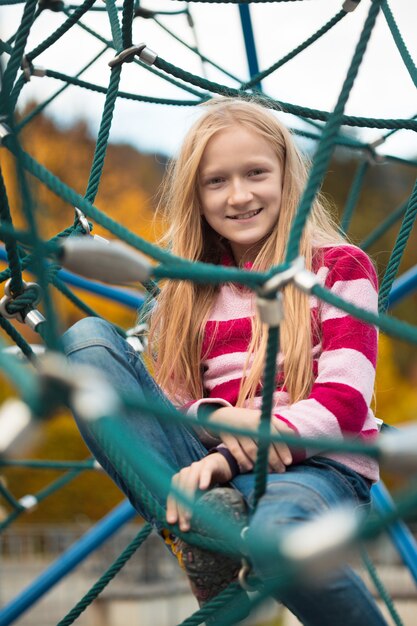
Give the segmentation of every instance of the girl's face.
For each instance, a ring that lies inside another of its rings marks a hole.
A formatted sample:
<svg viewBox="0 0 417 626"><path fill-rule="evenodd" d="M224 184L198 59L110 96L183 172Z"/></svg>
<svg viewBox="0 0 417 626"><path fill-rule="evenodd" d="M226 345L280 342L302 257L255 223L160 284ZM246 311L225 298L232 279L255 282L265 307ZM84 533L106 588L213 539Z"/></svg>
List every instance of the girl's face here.
<svg viewBox="0 0 417 626"><path fill-rule="evenodd" d="M236 263L253 261L267 236L276 225L281 205L282 185L282 174L277 155L268 141L254 130L250 130L239 124L235 124L229 128L218 132L210 139L203 153L199 169L199 194L202 214L210 225L218 234L229 241Z"/></svg>

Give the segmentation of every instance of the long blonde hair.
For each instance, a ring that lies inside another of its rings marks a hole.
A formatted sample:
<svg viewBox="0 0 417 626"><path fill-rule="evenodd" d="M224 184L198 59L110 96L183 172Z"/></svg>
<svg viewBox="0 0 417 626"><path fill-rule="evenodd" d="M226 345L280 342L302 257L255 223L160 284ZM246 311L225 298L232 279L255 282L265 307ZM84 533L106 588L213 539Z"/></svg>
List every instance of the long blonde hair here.
<svg viewBox="0 0 417 626"><path fill-rule="evenodd" d="M162 243L168 246L172 253L186 259L218 264L226 250L225 244L200 214L200 201L198 191L199 165L208 142L216 133L237 124L257 133L269 142L275 151L283 173L281 208L276 226L267 237L255 259L252 269L262 271L283 262L290 229L307 176L307 168L293 141L291 134L271 112L255 101L221 98L206 104L206 111L188 132L177 159L171 162L163 186L159 209L163 215L168 228ZM205 325L219 290L219 286L195 284L187 281L166 281L162 286L150 323L150 346L156 380L169 395L181 401L203 397L202 374L202 348ZM293 402L307 396L313 381L311 319L308 297L289 285L284 292L284 304L285 318L281 327L281 349L283 356L285 385ZM304 258L307 269L311 269L314 250L323 245L343 242L322 199L316 197L300 242L300 253ZM252 322L252 335L242 379L237 407L256 396L262 376L267 336L266 329L255 316Z"/></svg>

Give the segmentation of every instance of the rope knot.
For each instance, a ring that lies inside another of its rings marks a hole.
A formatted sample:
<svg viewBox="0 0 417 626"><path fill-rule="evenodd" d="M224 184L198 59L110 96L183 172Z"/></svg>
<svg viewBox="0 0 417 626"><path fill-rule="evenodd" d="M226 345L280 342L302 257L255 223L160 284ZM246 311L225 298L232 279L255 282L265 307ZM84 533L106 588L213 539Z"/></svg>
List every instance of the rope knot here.
<svg viewBox="0 0 417 626"><path fill-rule="evenodd" d="M23 291L18 294L11 294L11 278L5 283L5 294L0 301L0 314L9 319L16 319L22 323L26 323L26 318L29 312L34 309L41 299L41 290L38 284L33 282L29 283L22 281L23 285Z"/></svg>

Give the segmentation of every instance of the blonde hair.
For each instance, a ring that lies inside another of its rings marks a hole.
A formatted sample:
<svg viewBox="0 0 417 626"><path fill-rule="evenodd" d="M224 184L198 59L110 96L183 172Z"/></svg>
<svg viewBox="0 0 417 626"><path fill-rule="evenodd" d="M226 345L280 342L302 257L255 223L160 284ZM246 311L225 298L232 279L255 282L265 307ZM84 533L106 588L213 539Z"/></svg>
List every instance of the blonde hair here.
<svg viewBox="0 0 417 626"><path fill-rule="evenodd" d="M159 209L163 213L168 229L163 241L174 254L189 260L219 264L228 247L200 214L200 201L198 191L199 165L208 142L216 133L237 124L258 134L269 142L275 151L283 173L281 206L277 224L263 244L253 264L253 270L264 271L272 266L283 262L290 229L307 177L306 165L296 147L290 133L274 114L255 101L221 98L210 102L201 118L192 126L185 139L177 159L171 162L164 181ZM219 286L181 281L168 281L163 284L150 323L150 342L156 380L170 396L182 401L203 397L202 374L202 348L205 325L219 290ZM307 396L313 382L311 317L308 297L289 285L284 292L284 304L285 318L281 327L281 350L283 355L284 383L293 402ZM300 241L300 253L304 258L307 269L311 269L314 250L320 246L344 242L333 222L322 198L316 198ZM263 371L267 332L256 316L252 322L252 335L242 379L237 407L249 402L257 395Z"/></svg>

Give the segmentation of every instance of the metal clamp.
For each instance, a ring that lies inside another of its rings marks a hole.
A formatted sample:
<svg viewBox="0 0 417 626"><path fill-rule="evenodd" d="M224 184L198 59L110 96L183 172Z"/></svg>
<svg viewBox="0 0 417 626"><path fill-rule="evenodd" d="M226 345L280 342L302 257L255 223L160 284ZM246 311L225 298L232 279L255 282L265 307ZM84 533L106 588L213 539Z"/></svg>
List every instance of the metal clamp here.
<svg viewBox="0 0 417 626"><path fill-rule="evenodd" d="M91 232L90 225L85 215L79 208L75 207L75 211L79 222L88 236Z"/></svg>
<svg viewBox="0 0 417 626"><path fill-rule="evenodd" d="M250 564L246 558L242 558L242 564L238 574L238 581L241 588L248 592L252 592L257 590L257 588L249 583L247 579L252 569Z"/></svg>
<svg viewBox="0 0 417 626"><path fill-rule="evenodd" d="M32 331L37 331L38 326L42 323L46 321L46 320L42 313L38 310L34 308L27 313L24 318L24 322Z"/></svg>
<svg viewBox="0 0 417 626"><path fill-rule="evenodd" d="M304 293L308 295L312 294L313 286L321 284L316 274L313 273L308 270L304 269L297 273L294 277L294 285L300 289Z"/></svg>
<svg viewBox="0 0 417 626"><path fill-rule="evenodd" d="M273 298L269 297L263 297L258 295L256 302L257 307L260 319L262 323L266 324L270 327L279 327L284 317L282 292L277 292Z"/></svg>
<svg viewBox="0 0 417 626"><path fill-rule="evenodd" d="M23 72L26 82L29 82L32 76L41 77L46 76L46 72L45 68L39 66L35 66L28 60L26 54L22 59L21 68Z"/></svg>
<svg viewBox="0 0 417 626"><path fill-rule="evenodd" d="M28 60L26 54L22 59L21 67L26 82L29 82L31 78L32 74L32 70L33 68L32 63Z"/></svg>
<svg viewBox="0 0 417 626"><path fill-rule="evenodd" d="M347 12L353 12L358 6L360 2L360 0L345 0L345 1L342 6L343 10Z"/></svg>
<svg viewBox="0 0 417 626"><path fill-rule="evenodd" d="M21 507L27 511L32 511L36 509L38 504L38 500L35 496L31 494L27 494L19 499L19 503Z"/></svg>
<svg viewBox="0 0 417 626"><path fill-rule="evenodd" d="M262 297L278 292L285 286L293 280L296 274L304 269L304 258L300 256L296 258L288 269L278 273L268 280L259 288L258 293Z"/></svg>
<svg viewBox="0 0 417 626"><path fill-rule="evenodd" d="M3 140L8 136L12 134L11 128L2 120L6 119L4 117L0 117L0 147L3 143Z"/></svg>
<svg viewBox="0 0 417 626"><path fill-rule="evenodd" d="M130 329L126 330L126 341L133 347L136 352L140 353L144 352L147 347L147 338L145 335L148 329L148 325L145 323L141 323Z"/></svg>
<svg viewBox="0 0 417 626"><path fill-rule="evenodd" d="M20 323L25 323L27 318L29 314L23 315L21 312L17 311L14 313L10 313L7 309L7 305L13 301L18 294L13 295L10 290L11 278L5 283L4 293L6 294L0 299L0 314L4 317L8 319L17 319ZM29 289L35 289L36 293L36 297L32 305L33 309L40 302L42 295L41 289L37 283L31 282L27 283L24 281L22 281L23 285L23 292ZM41 321L45 321L44 319Z"/></svg>
<svg viewBox="0 0 417 626"><path fill-rule="evenodd" d="M63 1L64 0L39 0L39 7L41 11L48 9L52 11L53 12L58 12L62 11L65 5Z"/></svg>
<svg viewBox="0 0 417 626"><path fill-rule="evenodd" d="M367 145L365 149L366 151L366 156L371 165L380 165L386 163L387 161L386 157L377 153L377 152L374 150L385 142L386 138L382 136Z"/></svg>
<svg viewBox="0 0 417 626"><path fill-rule="evenodd" d="M145 19L153 19L157 13L153 11L142 7L136 7L134 11L134 17L141 17Z"/></svg>
<svg viewBox="0 0 417 626"><path fill-rule="evenodd" d="M122 51L111 60L108 64L112 68L116 66L125 62L131 62L136 54L141 61L150 66L152 66L157 58L157 54L147 47L145 43L140 43L142 44L132 46Z"/></svg>

